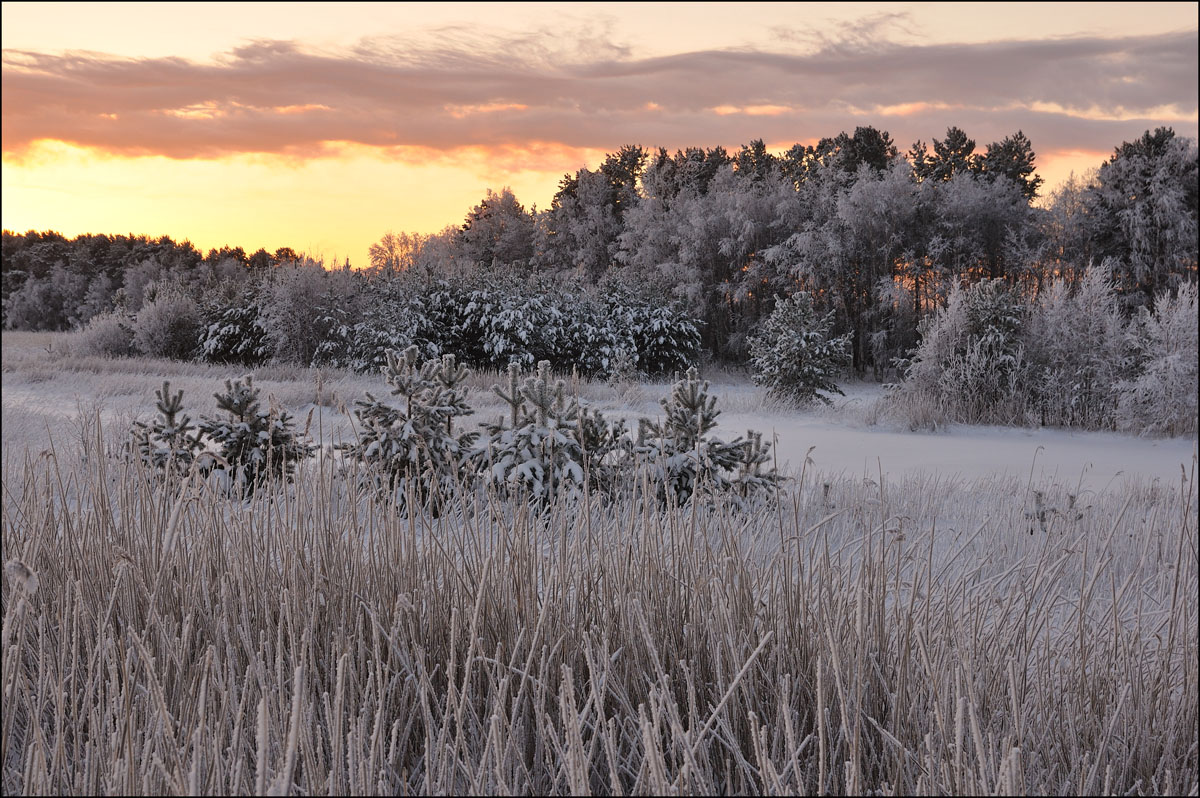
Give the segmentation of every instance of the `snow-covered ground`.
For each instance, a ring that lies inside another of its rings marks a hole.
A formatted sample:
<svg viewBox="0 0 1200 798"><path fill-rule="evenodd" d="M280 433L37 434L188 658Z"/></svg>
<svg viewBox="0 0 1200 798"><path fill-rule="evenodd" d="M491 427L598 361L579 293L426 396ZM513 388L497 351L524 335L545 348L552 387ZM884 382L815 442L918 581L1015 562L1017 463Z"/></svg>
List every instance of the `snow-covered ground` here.
<svg viewBox="0 0 1200 798"><path fill-rule="evenodd" d="M711 388L721 410L719 434L727 440L754 428L775 442L780 468L796 473L809 455L809 473L877 478L880 472L895 480L922 472L969 482L998 475L1098 490L1123 481L1178 483L1182 466L1190 472L1197 453L1196 438L1140 438L1122 434L1049 429L956 426L941 432L914 432L886 421L870 424L872 404L882 396L882 387L873 383L848 383L832 409L820 406L799 410L777 406L746 379L716 374ZM56 368L54 363L14 355L24 340L5 333L5 368L3 372L3 445L9 455L76 439L79 413L98 413L110 432L126 428L134 417L148 418L154 411L154 392L165 376L185 392L185 406L193 419L216 411L211 396L237 370L166 363L113 362L113 373ZM274 374L265 369L255 383L289 410L302 426L311 411L310 433L328 443L352 438L348 414L339 411L369 390L381 397L389 393L380 377L339 376L318 390L309 371ZM669 384L657 383L612 387L601 384L580 385L582 398L609 414L626 417L635 428L638 415L654 418L662 413L657 401L669 392ZM483 379L469 397L477 412L466 423L495 419L504 410Z"/></svg>

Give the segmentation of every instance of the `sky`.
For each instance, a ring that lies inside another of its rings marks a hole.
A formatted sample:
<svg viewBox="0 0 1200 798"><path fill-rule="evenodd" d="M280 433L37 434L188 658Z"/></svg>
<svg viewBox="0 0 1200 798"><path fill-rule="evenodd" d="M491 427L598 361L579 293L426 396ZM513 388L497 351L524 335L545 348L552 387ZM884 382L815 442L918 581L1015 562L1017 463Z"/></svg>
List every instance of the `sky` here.
<svg viewBox="0 0 1200 798"><path fill-rule="evenodd" d="M598 163L626 143L665 148L739 146L760 137L775 152L869 124L889 132L903 152L919 139L929 142L956 124L977 142L978 151L1020 129L1031 139L1048 191L1072 173L1097 167L1118 145L1160 125L1197 137L1198 3L336 3L4 3L2 7L2 224L4 229L166 235L207 248L229 245L274 250L285 245L335 263L366 265L368 247L389 230L430 233L458 224L489 189L511 188L524 206L548 207L562 175Z"/></svg>

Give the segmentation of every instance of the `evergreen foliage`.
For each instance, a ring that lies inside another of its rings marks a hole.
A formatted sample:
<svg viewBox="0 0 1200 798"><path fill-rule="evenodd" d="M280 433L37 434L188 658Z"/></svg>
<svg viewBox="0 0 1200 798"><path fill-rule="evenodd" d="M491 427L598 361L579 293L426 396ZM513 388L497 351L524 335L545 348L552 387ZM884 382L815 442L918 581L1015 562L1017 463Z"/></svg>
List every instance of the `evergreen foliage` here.
<svg viewBox="0 0 1200 798"><path fill-rule="evenodd" d="M436 512L445 499L460 487L471 485L473 474L470 464L473 444L479 433L462 431L456 428L456 420L473 412L465 402L466 392L463 382L470 372L450 354L420 363L419 349L412 345L402 355L389 350L382 371L393 395L401 398L402 404L398 407L379 400L369 393L358 404L355 415L361 426L354 443L340 445L348 458L365 466L368 477L383 491L393 495L402 506L411 500Z"/></svg>
<svg viewBox="0 0 1200 798"><path fill-rule="evenodd" d="M660 402L665 414L661 423L644 419L640 421L635 453L640 462L649 468L653 481L659 485L660 499L666 503L682 505L691 500L699 484L710 486L714 493L748 497L763 490L775 490L780 479L774 469L762 470L770 457L768 444L763 444L759 434L751 432L749 438L738 438L729 443L709 435L716 426L720 412L716 407L717 397L709 395L709 382L700 380L694 367L672 386L671 395Z"/></svg>
<svg viewBox="0 0 1200 798"><path fill-rule="evenodd" d="M813 307L811 295L806 292L797 292L787 299L777 298L775 309L762 325L760 335L750 340L751 359L756 384L765 385L772 394L797 403L805 403L815 400L830 404L828 393L843 394L833 380L849 363L850 335L832 336L833 312L818 316Z"/></svg>
<svg viewBox="0 0 1200 798"><path fill-rule="evenodd" d="M225 381L226 391L214 394L218 409L226 413L226 418L201 417L200 430L218 446L217 453L227 465L226 475L237 493L249 494L265 484L291 478L299 461L312 455L317 448L302 441L295 431L290 415L284 409L272 407L267 413L260 410L259 390L253 384L253 378L248 375L242 380Z"/></svg>
<svg viewBox="0 0 1200 798"><path fill-rule="evenodd" d="M494 392L510 406L508 421L503 416L486 427L488 435L486 450L482 453L489 482L503 494L523 497L534 503L542 503L560 496L576 497L585 489L585 455L580 433L580 408L577 399L567 396L565 382L552 376L549 361L542 360L535 373L522 380L520 366L514 362L509 366L507 384L493 386ZM596 428L597 419L593 418L590 433L593 440L603 441L607 436Z"/></svg>
<svg viewBox="0 0 1200 798"><path fill-rule="evenodd" d="M231 300L211 304L205 312L205 327L200 340L201 357L207 362L235 364L248 367L260 365L269 359L271 350L267 338L267 332L254 295L248 291L243 291Z"/></svg>
<svg viewBox="0 0 1200 798"><path fill-rule="evenodd" d="M131 433L135 447L143 462L160 472L168 474L185 474L203 447L202 438L188 415L182 412L182 389L171 395L169 381L164 381L162 388L156 391L156 405L159 415L148 423L135 421Z"/></svg>

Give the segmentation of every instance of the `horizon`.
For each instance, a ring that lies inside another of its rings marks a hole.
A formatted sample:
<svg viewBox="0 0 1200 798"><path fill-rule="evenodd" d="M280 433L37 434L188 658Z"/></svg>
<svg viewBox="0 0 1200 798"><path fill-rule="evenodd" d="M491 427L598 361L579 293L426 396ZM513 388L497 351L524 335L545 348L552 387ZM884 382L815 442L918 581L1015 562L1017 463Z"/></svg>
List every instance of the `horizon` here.
<svg viewBox="0 0 1200 798"><path fill-rule="evenodd" d="M1161 126L1197 138L1197 3L1093 4L1085 16L1074 3L934 6L930 4L640 5L629 7L433 4L421 6L303 4L284 17L265 4L3 4L3 229L16 232L53 230L69 238L84 234L137 234L191 241L201 252L227 245L272 251L287 246L333 264L367 265L367 248L389 231L431 234L459 224L488 191L509 188L525 207L547 208L563 174L598 166L604 155L630 143L673 151L690 146L736 148L761 138L774 153L866 124L889 132L902 154L917 140L940 139L951 125L962 128L982 150L1020 129L1032 140L1044 198L1070 174L1097 167L1122 143Z"/></svg>

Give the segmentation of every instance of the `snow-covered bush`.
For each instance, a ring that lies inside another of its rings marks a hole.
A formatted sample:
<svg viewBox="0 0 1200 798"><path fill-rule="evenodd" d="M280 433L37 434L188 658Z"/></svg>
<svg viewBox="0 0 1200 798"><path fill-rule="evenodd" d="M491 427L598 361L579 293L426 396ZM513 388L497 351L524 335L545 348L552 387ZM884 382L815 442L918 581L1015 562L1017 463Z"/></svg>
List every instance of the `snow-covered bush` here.
<svg viewBox="0 0 1200 798"><path fill-rule="evenodd" d="M419 349L412 345L401 355L389 350L382 371L393 395L401 398L403 404L398 407L379 400L368 392L355 414L361 427L355 442L341 445L347 457L365 466L368 477L376 487L406 506L410 499L437 512L444 499L461 486L468 486L473 482L472 446L479 433L456 430L456 420L471 413L463 382L470 372L449 354L419 366Z"/></svg>
<svg viewBox="0 0 1200 798"><path fill-rule="evenodd" d="M269 359L271 352L266 329L254 292L247 290L231 301L210 305L205 312L205 329L201 336L200 347L201 356L206 362L234 364L250 367L260 365Z"/></svg>
<svg viewBox="0 0 1200 798"><path fill-rule="evenodd" d="M1065 281L1057 280L1039 297L1031 312L1025 336L1025 352L1031 366L1028 392L1041 424L1111 429L1115 423L1115 387L1130 366L1130 352L1114 289L1104 270L1090 268L1073 295Z"/></svg>
<svg viewBox="0 0 1200 798"><path fill-rule="evenodd" d="M908 364L902 393L907 400L922 404L931 403L940 408L953 420L964 423L1024 423L1028 400L1028 365L1024 356L1022 341L1027 314L1026 303L1009 291L1000 279L978 282L965 290L956 286L951 292L947 306L923 324L922 340Z"/></svg>
<svg viewBox="0 0 1200 798"><path fill-rule="evenodd" d="M116 312L95 315L83 329L79 331L71 341L71 348L75 354L83 356L118 357L131 357L138 353L133 341L134 334L132 317Z"/></svg>
<svg viewBox="0 0 1200 798"><path fill-rule="evenodd" d="M699 354L701 339L698 323L676 306L657 304L635 296L630 291L618 291L609 295L606 304L609 327L628 332L636 358L636 366L640 372L652 377L679 373L695 364Z"/></svg>
<svg viewBox="0 0 1200 798"><path fill-rule="evenodd" d="M832 401L826 393L843 394L833 380L850 361L850 335L832 336L833 312L820 317L814 310L811 295L806 292L797 292L787 299L777 298L775 309L762 325L759 335L749 340L755 383L766 386L771 394L798 403L805 403L817 400L828 404Z"/></svg>
<svg viewBox="0 0 1200 798"><path fill-rule="evenodd" d="M187 414L182 413L182 389L172 396L168 380L164 382L162 388L156 391L158 416L148 423L136 421L131 430L134 447L143 462L160 472L168 474L183 474L187 472L203 445L200 435Z"/></svg>
<svg viewBox="0 0 1200 798"><path fill-rule="evenodd" d="M192 358L198 350L203 330L201 314L196 302L177 289L159 290L154 299L144 305L138 313L133 325L133 344L141 353L149 356L183 360Z"/></svg>
<svg viewBox="0 0 1200 798"><path fill-rule="evenodd" d="M709 435L717 423L716 397L708 395L709 382L700 380L694 366L673 387L669 398L660 401L666 416L662 423L641 419L635 453L640 463L650 470L651 479L659 486L659 498L669 504L686 504L701 483L716 493L749 497L765 489L770 490L777 487L780 477L774 470L762 468L770 460L769 444L763 444L759 434L751 432L749 438L738 438L728 443Z"/></svg>
<svg viewBox="0 0 1200 798"><path fill-rule="evenodd" d="M218 409L227 413L225 418L202 417L199 427L203 434L218 445L217 453L225 464L225 473L236 493L249 494L266 483L291 478L298 462L312 455L317 447L303 442L295 430L290 416L283 408L271 407L267 413L260 410L259 389L254 387L252 377L248 375L242 380L225 381L225 393L215 393Z"/></svg>
<svg viewBox="0 0 1200 798"><path fill-rule="evenodd" d="M1197 386L1200 375L1198 365L1200 342L1198 327L1197 287L1195 283L1184 283L1173 298L1167 292L1158 296L1153 314L1142 308L1130 326L1131 343L1137 351L1139 364L1136 376L1117 385L1119 419L1121 428L1144 434L1180 435L1196 432L1198 411Z"/></svg>

